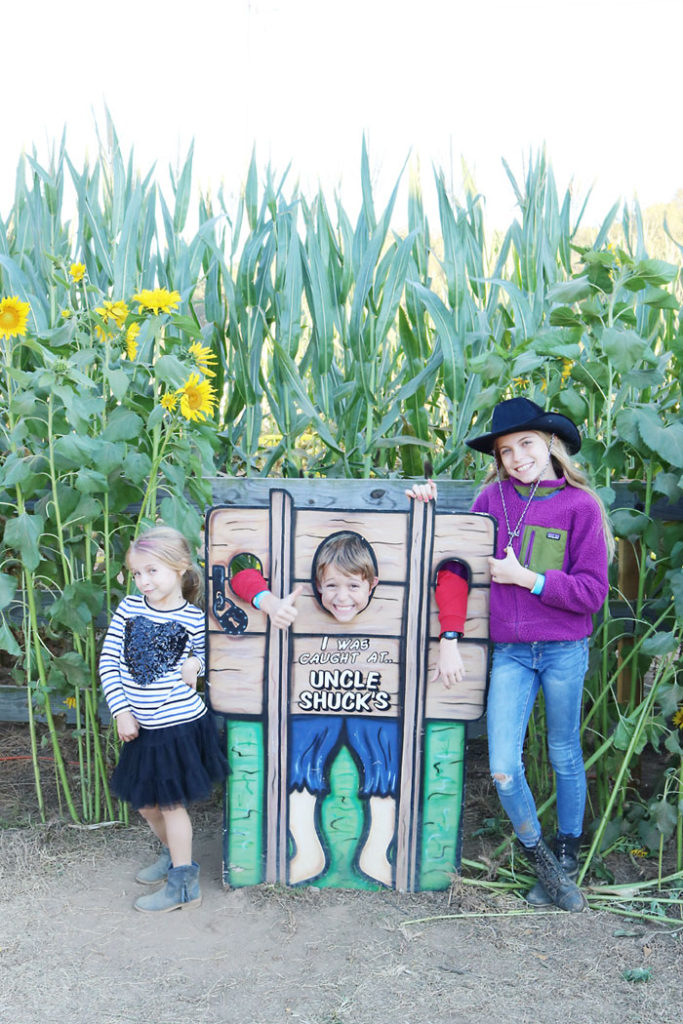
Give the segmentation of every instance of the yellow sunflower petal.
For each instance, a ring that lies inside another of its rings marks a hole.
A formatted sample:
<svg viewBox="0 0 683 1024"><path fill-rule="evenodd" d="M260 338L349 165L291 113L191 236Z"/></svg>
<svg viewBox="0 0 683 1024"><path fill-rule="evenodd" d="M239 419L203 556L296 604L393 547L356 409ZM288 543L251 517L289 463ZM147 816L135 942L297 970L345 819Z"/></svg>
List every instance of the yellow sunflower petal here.
<svg viewBox="0 0 683 1024"><path fill-rule="evenodd" d="M170 291L164 288L159 288L155 289L144 289L132 297L134 301L138 302L140 311L144 309L149 309L157 315L160 312L171 313L180 301L180 294L176 291Z"/></svg>
<svg viewBox="0 0 683 1024"><path fill-rule="evenodd" d="M188 380L178 393L180 397L180 411L185 418L191 421L197 420L204 421L207 415L213 415L214 407L217 399L213 388L209 381L201 379L198 374L191 374Z"/></svg>
<svg viewBox="0 0 683 1024"><path fill-rule="evenodd" d="M21 301L18 296L6 297L0 300L0 338L7 338L26 335L26 324L30 307L29 303Z"/></svg>

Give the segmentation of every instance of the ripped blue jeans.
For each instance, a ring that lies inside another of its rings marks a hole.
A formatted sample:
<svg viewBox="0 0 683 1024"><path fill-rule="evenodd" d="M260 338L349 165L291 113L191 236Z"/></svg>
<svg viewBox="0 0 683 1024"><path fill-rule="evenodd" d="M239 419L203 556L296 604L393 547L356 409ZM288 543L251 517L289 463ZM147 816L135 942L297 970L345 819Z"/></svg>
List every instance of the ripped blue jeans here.
<svg viewBox="0 0 683 1024"><path fill-rule="evenodd" d="M583 685L588 659L588 638L576 641L549 641L526 643L499 643L495 645L487 708L487 719L490 769L502 804L520 841L527 847L534 846L542 834L534 800L526 779L523 761L523 744L534 702L541 688L545 699L549 759L556 776L558 826L561 833L572 836L581 835L586 797L586 778L580 741L580 727Z"/></svg>

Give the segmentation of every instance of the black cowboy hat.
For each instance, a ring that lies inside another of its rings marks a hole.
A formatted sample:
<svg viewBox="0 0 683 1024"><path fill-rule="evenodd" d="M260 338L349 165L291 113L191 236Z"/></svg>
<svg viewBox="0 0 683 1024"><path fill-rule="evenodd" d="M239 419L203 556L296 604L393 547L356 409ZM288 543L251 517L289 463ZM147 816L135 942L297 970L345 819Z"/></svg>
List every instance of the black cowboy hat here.
<svg viewBox="0 0 683 1024"><path fill-rule="evenodd" d="M540 406L528 399L521 397L503 401L496 405L493 411L491 431L478 437L467 439L465 443L471 448L484 453L493 454L494 442L498 437L525 430L535 430L557 435L565 444L570 455L576 454L581 446L581 437L575 424L567 417L561 414L545 412Z"/></svg>

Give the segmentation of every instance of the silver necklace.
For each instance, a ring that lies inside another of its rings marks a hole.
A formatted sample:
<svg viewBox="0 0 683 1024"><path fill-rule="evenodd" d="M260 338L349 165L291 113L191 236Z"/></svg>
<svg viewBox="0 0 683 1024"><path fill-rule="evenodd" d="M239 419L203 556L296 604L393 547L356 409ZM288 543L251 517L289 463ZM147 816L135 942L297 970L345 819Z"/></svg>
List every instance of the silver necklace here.
<svg viewBox="0 0 683 1024"><path fill-rule="evenodd" d="M496 469L498 486L505 519L508 535L508 541L505 550L511 549L514 541L519 534L522 523L540 484L543 473L550 461L552 444L554 440L554 435L552 435L548 449L548 458L540 473L538 478L533 484L527 501L513 531L511 528L504 495L500 473L500 464L496 455Z"/></svg>

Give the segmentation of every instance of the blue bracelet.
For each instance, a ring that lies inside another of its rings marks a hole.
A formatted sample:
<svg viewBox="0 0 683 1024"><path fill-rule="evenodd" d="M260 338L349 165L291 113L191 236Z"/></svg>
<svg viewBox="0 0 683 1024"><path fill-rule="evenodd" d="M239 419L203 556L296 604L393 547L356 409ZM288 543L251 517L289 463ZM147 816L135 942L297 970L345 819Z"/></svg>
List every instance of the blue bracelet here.
<svg viewBox="0 0 683 1024"><path fill-rule="evenodd" d="M260 604L263 598L268 592L267 590L263 590L255 595L251 602L254 607L258 609L260 608Z"/></svg>
<svg viewBox="0 0 683 1024"><path fill-rule="evenodd" d="M538 573L533 587L531 590L531 594L539 596L542 592L545 584L545 574Z"/></svg>

